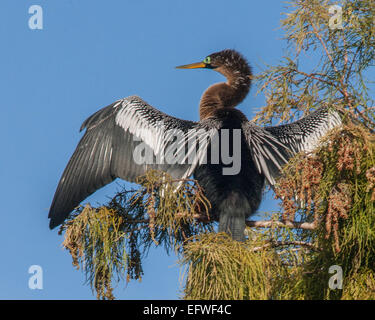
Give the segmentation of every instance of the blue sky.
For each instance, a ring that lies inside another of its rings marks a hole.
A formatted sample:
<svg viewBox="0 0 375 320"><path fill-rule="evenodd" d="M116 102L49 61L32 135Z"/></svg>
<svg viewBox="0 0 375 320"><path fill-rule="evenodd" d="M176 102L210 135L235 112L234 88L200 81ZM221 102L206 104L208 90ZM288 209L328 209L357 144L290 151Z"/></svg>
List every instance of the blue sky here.
<svg viewBox="0 0 375 320"><path fill-rule="evenodd" d="M285 45L279 25L281 11L285 11L283 2L278 0L257 1L239 0L230 2L222 0L188 1L164 0L150 1L36 0L1 0L0 7L2 15L0 22L0 70L1 103L0 110L0 131L3 155L0 159L0 182L1 211L0 238L2 256L0 267L0 299L96 299L89 286L84 284L84 274L72 268L70 255L61 246L63 238L57 235L57 230L49 231L47 215L59 179L82 134L78 132L81 123L94 112L120 98L135 94L161 110L179 118L198 120L198 105L201 94L212 83L222 81L222 76L209 70L176 70L174 66L202 60L208 54L227 48L235 48L247 57L256 73L263 62L276 63L282 58ZM120 299L177 299L180 293L179 270L175 255L167 256L161 248L151 251L144 263L145 275L141 283L130 283L124 290L124 284L120 283L114 294ZM264 96L256 96L254 87L240 108L250 119L256 110L264 104ZM36 4L43 8L44 30L32 30L28 27L29 7ZM28 286L30 265L40 265L43 269L43 290L30 290ZM94 204L105 201L116 190L116 182L97 192L87 200ZM261 210L271 209L274 203L270 197L264 201Z"/></svg>

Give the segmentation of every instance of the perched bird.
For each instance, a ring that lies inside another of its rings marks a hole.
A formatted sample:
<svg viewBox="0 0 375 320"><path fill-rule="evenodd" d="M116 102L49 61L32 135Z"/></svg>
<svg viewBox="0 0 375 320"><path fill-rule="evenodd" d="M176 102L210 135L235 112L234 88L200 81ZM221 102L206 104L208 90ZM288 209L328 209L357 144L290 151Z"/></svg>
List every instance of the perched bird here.
<svg viewBox="0 0 375 320"><path fill-rule="evenodd" d="M252 75L250 66L242 55L236 51L227 49L207 56L202 62L176 67L182 69L206 68L214 70L226 77L227 81L210 86L204 93L200 101L200 121L196 122L179 119L168 115L154 108L137 96L131 96L117 101L93 114L80 127L86 130L61 177L49 213L51 229L64 222L71 211L87 197L100 188L118 178L134 182L138 176L145 174L148 169L155 169L164 171L176 178L186 178L193 175L203 189L212 206L210 216L219 222L219 231L228 232L234 240L244 241L245 219L255 213L260 204L265 181L273 186L282 167L294 153L311 150L326 132L342 122L338 114L322 107L308 116L291 124L271 127L260 127L250 122L242 112L235 108L247 95L250 88ZM151 161L138 161L147 151L151 152ZM155 161L155 159L167 159L179 157L179 161ZM147 148L140 155L137 148L142 144ZM179 138L168 139L176 133ZM200 141L191 147L191 141Z"/></svg>

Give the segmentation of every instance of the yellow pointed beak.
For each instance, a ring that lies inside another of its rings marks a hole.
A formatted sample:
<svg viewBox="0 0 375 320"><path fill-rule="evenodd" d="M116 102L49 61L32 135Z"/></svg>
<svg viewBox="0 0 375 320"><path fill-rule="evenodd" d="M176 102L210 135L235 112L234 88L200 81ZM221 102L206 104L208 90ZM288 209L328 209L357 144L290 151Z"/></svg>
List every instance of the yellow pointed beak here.
<svg viewBox="0 0 375 320"><path fill-rule="evenodd" d="M206 64L202 62L197 62L199 63L195 63L179 66L175 67L178 69L189 69L202 68L206 68Z"/></svg>

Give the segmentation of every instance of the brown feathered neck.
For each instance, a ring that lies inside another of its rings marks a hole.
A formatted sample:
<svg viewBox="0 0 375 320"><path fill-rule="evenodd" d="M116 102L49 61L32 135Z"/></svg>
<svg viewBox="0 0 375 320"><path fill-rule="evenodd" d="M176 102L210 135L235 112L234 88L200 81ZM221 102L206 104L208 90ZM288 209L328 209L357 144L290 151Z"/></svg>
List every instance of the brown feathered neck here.
<svg viewBox="0 0 375 320"><path fill-rule="evenodd" d="M211 59L220 62L220 65L214 69L225 76L227 78L227 82L217 83L209 87L203 94L200 103L200 119L202 120L214 116L217 109L228 108L233 108L239 104L247 95L249 91L251 83L251 75L252 77L251 69L245 58L237 52L233 50L227 50L217 53L221 55L215 58L215 54L211 55Z"/></svg>

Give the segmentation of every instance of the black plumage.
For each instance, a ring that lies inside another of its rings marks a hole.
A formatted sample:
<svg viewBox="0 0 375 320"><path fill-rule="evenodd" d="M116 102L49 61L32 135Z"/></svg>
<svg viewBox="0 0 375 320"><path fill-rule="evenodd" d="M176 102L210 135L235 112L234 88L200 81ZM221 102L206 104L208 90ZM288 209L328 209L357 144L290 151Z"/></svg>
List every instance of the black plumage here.
<svg viewBox="0 0 375 320"><path fill-rule="evenodd" d="M49 212L50 228L54 228L63 222L71 211L82 201L96 190L118 178L133 182L139 176L145 174L148 169L162 170L177 178L186 178L192 175L198 180L212 206L211 214L219 223L219 231L229 232L235 240L244 240L245 220L257 210L260 204L265 181L273 185L282 167L294 153L301 151L309 151L327 131L341 123L338 113L322 108L302 119L291 124L274 127L259 127L250 122L243 113L235 108L246 96L250 88L251 80L251 70L246 60L235 50L225 50L208 56L203 62L182 66L178 68L207 68L220 72L227 78L227 82L215 84L209 87L202 96L200 104L200 122L195 122L174 118L154 108L135 95L118 101L96 112L83 123L81 130L86 129L60 180ZM224 174L234 164L228 164L221 158L215 162L212 158L212 150L216 150L220 156L225 148L231 157L239 157L239 171L234 174ZM144 143L153 159L152 163L137 163L135 155L140 143ZM178 163L169 163L154 161L162 155L173 156L182 152L183 156ZM177 152L164 152L177 140L169 139L176 130L183 136L178 145ZM195 139L200 141L195 148L190 148L189 142ZM229 139L224 141L222 135L226 130ZM235 136L239 137L239 149L235 144ZM215 135L219 138L215 143Z"/></svg>

